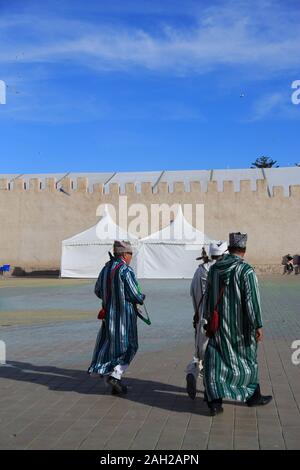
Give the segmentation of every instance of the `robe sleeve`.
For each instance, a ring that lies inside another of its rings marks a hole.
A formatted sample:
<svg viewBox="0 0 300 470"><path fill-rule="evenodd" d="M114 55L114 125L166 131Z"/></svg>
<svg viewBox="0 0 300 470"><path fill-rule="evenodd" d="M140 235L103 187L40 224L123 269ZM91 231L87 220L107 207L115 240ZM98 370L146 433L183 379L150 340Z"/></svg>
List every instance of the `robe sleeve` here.
<svg viewBox="0 0 300 470"><path fill-rule="evenodd" d="M135 275L132 269L127 267L123 272L122 275L123 280L124 284L125 299L130 302L134 304L138 304L142 305L145 298L145 295L140 292L139 286Z"/></svg>
<svg viewBox="0 0 300 470"><path fill-rule="evenodd" d="M210 305L213 299L212 298L212 283L211 279L212 275L211 274L211 270L209 270L207 280L204 296L203 301L203 306L202 315L204 320L209 321L210 319L211 313L211 309Z"/></svg>
<svg viewBox="0 0 300 470"><path fill-rule="evenodd" d="M103 299L103 272L104 270L102 269L99 275L95 285L94 292L97 297L101 299Z"/></svg>
<svg viewBox="0 0 300 470"><path fill-rule="evenodd" d="M245 312L247 316L249 322L251 326L255 329L261 328L263 325L262 321L261 308L260 296L258 282L257 277L255 271L252 269L245 273L243 280L243 303Z"/></svg>
<svg viewBox="0 0 300 470"><path fill-rule="evenodd" d="M190 288L190 294L192 298L192 301L195 314L197 310L197 303L195 293L195 285L197 276L195 272Z"/></svg>

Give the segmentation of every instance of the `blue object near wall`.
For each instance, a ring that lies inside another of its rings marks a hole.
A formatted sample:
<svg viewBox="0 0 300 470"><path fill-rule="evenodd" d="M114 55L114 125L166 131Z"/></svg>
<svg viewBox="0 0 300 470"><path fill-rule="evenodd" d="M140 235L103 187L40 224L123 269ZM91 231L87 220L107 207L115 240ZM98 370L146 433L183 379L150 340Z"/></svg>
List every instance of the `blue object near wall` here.
<svg viewBox="0 0 300 470"><path fill-rule="evenodd" d="M10 265L4 265L0 267L0 271L5 272L9 272L10 270Z"/></svg>

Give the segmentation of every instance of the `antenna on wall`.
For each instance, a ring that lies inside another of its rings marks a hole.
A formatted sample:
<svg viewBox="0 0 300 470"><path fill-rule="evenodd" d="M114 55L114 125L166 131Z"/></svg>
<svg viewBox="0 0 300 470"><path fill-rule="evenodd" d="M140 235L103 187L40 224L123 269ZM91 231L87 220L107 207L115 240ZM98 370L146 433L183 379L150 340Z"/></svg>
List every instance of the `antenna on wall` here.
<svg viewBox="0 0 300 470"><path fill-rule="evenodd" d="M65 175L56 182L56 186L57 190L61 192L66 195L71 196L68 192L63 189L63 187L57 188L57 185L65 178L71 173L69 172L68 171Z"/></svg>

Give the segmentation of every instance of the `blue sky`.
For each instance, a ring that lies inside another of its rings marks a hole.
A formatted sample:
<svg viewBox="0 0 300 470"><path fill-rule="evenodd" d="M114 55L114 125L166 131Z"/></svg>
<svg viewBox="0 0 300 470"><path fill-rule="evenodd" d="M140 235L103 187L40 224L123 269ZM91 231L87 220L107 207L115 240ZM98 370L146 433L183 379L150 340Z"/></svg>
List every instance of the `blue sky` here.
<svg viewBox="0 0 300 470"><path fill-rule="evenodd" d="M170 169L248 168L257 157L267 154L282 166L293 165L300 160L299 143L300 105L291 104L292 82L300 78L300 1L264 1L128 0L0 0L0 78L7 83L7 103L0 106L0 173L28 173L80 171L130 171Z"/></svg>

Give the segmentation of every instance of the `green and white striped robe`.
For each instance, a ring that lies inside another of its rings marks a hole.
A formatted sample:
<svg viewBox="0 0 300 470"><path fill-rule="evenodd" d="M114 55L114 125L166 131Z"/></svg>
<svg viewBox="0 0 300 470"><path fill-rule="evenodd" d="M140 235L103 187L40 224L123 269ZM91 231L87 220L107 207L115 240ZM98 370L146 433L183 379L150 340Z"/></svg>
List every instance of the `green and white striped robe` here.
<svg viewBox="0 0 300 470"><path fill-rule="evenodd" d="M111 373L117 365L126 365L130 364L138 349L137 315L135 305L142 304L145 297L140 291L133 269L119 258L112 258L101 271L95 286L95 294L103 301L107 311L105 321L101 322L101 326L96 341L91 364L88 371L90 373L97 373L104 375ZM112 282L110 280L111 273L119 263L123 263L115 272ZM109 290L108 283L111 283L111 296L108 295Z"/></svg>
<svg viewBox="0 0 300 470"><path fill-rule="evenodd" d="M213 265L209 271L205 303L206 305L204 316L209 320L218 299L221 288L225 283L225 291L218 307L220 318L220 328L209 341L205 354L204 365L204 385L209 401L220 398L229 398L241 401L245 401L253 394L258 382L256 329L262 327L260 297L257 279L254 269L239 256L227 254Z"/></svg>

